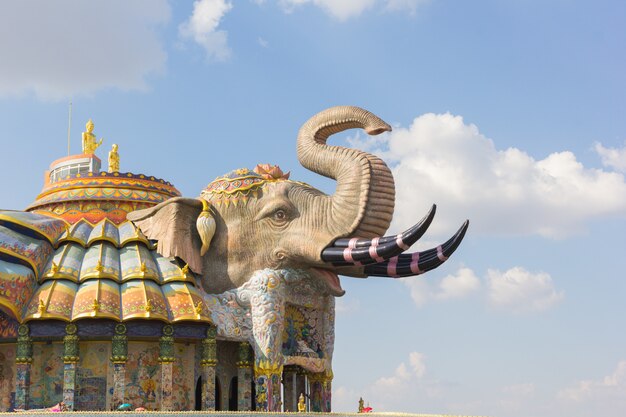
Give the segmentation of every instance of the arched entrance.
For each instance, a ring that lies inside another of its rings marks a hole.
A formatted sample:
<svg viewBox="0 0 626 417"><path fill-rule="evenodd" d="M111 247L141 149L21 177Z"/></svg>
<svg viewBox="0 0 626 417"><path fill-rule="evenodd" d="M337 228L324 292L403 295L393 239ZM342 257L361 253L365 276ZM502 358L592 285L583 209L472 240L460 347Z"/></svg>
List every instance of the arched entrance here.
<svg viewBox="0 0 626 417"><path fill-rule="evenodd" d="M251 385L251 409L252 411L256 411L256 387L254 378L252 378Z"/></svg>
<svg viewBox="0 0 626 417"><path fill-rule="evenodd" d="M238 411L238 378L239 377L235 376L231 379L229 390L229 408L228 406L229 411Z"/></svg>
<svg viewBox="0 0 626 417"><path fill-rule="evenodd" d="M202 379L203 378L199 377L196 384L195 391L195 405L194 409L199 412L202 408Z"/></svg>
<svg viewBox="0 0 626 417"><path fill-rule="evenodd" d="M221 411L222 409L222 391L220 381L218 377L216 375L215 382L215 410L217 411Z"/></svg>

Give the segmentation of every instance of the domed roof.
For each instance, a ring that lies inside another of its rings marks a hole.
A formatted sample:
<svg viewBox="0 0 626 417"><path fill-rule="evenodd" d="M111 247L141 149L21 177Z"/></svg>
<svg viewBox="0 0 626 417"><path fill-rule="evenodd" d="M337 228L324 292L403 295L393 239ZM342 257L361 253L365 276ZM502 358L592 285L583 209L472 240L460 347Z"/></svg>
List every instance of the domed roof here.
<svg viewBox="0 0 626 417"><path fill-rule="evenodd" d="M99 172L100 162L96 155L75 155L54 161L46 175L46 179L43 190L26 210L31 211L45 211L61 217L73 225L83 218L95 224L106 217L115 224L121 224L125 219L128 212L158 204L170 198L180 196L180 192L171 184L165 180L140 174L113 172Z"/></svg>
<svg viewBox="0 0 626 417"><path fill-rule="evenodd" d="M100 171L100 159L92 153L65 157L53 162L46 173L43 190L25 211L0 211L0 312L19 323L43 319L71 321L98 318L122 321L136 319L154 319L167 322L189 321L210 322L210 311L204 303L193 272L173 258L165 258L156 252L156 247L125 217L129 212L150 207L181 194L171 183L155 177L141 174Z"/></svg>

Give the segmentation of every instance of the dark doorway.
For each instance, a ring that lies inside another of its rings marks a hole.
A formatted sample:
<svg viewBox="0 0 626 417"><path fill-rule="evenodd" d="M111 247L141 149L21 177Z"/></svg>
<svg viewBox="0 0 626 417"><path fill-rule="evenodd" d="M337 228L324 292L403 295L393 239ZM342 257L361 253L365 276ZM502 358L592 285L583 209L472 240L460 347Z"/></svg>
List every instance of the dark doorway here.
<svg viewBox="0 0 626 417"><path fill-rule="evenodd" d="M229 390L229 411L238 411L238 377L236 376L231 379Z"/></svg>
<svg viewBox="0 0 626 417"><path fill-rule="evenodd" d="M215 384L215 410L218 411L222 411L222 394L221 385L218 377L216 375Z"/></svg>
<svg viewBox="0 0 626 417"><path fill-rule="evenodd" d="M251 409L252 411L256 411L256 389L255 382L254 378L252 378L251 385Z"/></svg>
<svg viewBox="0 0 626 417"><path fill-rule="evenodd" d="M203 378L199 377L196 384L195 393L195 410L200 411L202 408L202 379Z"/></svg>

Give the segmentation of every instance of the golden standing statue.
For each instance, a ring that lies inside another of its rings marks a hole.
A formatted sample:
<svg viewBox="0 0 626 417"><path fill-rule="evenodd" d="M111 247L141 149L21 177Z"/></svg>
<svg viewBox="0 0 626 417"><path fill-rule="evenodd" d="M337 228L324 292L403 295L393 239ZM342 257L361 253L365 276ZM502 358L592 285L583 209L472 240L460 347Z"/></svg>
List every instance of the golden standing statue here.
<svg viewBox="0 0 626 417"><path fill-rule="evenodd" d="M301 393L297 406L298 408L298 412L305 412L306 410L306 406L305 401L304 394Z"/></svg>
<svg viewBox="0 0 626 417"><path fill-rule="evenodd" d="M86 125L86 131L82 133L82 142L83 154L94 154L96 149L103 143L103 138L98 142L95 135L93 134L94 124L90 118Z"/></svg>
<svg viewBox="0 0 626 417"><path fill-rule="evenodd" d="M112 150L109 152L108 157L108 161L109 167L108 172L111 173L119 172L120 167L119 162L120 164L120 159L118 151L118 147L117 143L112 145Z"/></svg>

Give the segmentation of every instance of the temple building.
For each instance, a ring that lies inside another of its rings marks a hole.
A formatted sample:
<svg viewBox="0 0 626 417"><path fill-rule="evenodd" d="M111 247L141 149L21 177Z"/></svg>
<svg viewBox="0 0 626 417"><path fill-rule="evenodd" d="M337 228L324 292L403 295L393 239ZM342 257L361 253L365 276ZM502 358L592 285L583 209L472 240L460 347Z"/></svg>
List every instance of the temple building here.
<svg viewBox="0 0 626 417"><path fill-rule="evenodd" d="M236 315L249 315L249 311L231 301L203 293L197 277L181 259L163 257L156 250L156 245L125 217L129 212L154 206L181 193L169 182L152 176L119 171L120 160L116 144L109 154L107 171L95 152L98 147L90 120L83 135L83 153L55 160L45 173L43 190L25 211L0 211L0 411L49 407L62 401L69 410L113 410L123 403L152 410L254 410L259 393L255 396L254 349L249 343L218 330L216 315L225 316L215 305L229 304ZM320 353L308 348L300 336L294 337L294 323L302 325L306 314L296 305L286 307L290 326L284 330L285 348L295 359L279 369L285 395L279 402L285 411L296 411L298 398L304 392L311 409L322 411L322 397L330 392L329 374L309 370L321 370ZM251 332L231 323L230 330L234 335Z"/></svg>

